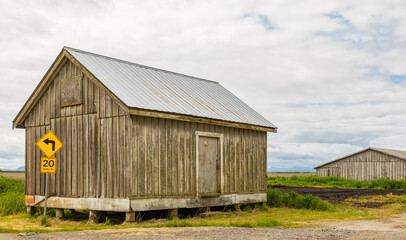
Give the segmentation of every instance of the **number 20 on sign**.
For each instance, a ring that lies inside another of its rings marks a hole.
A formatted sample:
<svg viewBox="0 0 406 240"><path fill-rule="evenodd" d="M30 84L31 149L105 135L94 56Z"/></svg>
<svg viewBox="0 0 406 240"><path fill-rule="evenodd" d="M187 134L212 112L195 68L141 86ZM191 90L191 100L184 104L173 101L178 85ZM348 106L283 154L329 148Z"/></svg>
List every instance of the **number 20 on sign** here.
<svg viewBox="0 0 406 240"><path fill-rule="evenodd" d="M40 172L43 173L55 173L56 171L56 158L52 158L42 157L41 159L41 163Z"/></svg>

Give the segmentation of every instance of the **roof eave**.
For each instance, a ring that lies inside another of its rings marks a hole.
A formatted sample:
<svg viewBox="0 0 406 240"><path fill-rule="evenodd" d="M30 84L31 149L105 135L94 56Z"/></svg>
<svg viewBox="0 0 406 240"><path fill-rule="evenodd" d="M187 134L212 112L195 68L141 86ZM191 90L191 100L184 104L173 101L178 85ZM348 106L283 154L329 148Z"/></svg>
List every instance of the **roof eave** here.
<svg viewBox="0 0 406 240"><path fill-rule="evenodd" d="M245 123L234 122L208 118L190 115L181 114L169 112L165 112L153 110L136 108L134 107L130 107L130 114L133 115L162 118L169 119L194 122L201 123L213 124L231 127L235 127L254 130L277 133L277 127L273 128L265 126L262 126Z"/></svg>

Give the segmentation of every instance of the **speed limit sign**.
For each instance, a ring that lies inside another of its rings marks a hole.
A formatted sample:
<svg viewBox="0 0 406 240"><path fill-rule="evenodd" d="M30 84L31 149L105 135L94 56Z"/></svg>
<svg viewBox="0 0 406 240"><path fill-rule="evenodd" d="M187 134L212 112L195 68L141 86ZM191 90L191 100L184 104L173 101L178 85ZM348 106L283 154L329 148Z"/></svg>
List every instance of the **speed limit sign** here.
<svg viewBox="0 0 406 240"><path fill-rule="evenodd" d="M41 160L41 165L40 172L43 173L55 173L56 171L56 158L50 158L42 157Z"/></svg>

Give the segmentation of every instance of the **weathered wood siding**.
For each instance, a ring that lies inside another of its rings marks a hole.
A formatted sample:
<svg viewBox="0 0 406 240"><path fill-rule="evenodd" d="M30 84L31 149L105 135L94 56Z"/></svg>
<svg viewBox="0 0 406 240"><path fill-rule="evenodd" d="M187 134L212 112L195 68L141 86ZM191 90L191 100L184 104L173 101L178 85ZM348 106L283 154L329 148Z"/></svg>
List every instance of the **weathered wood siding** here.
<svg viewBox="0 0 406 240"><path fill-rule="evenodd" d="M66 61L54 77L46 90L42 93L39 101L30 112L25 121L26 135L26 187L25 191L27 195L45 195L45 174L40 174L40 159L43 155L35 144L47 131L52 130L64 145L55 155L57 159L57 173L50 174L49 194L68 197L144 198L151 197L196 197L196 131L224 134L222 172L223 180L222 194L241 193L257 193L266 191L267 132L184 121L130 115L128 109L113 97L98 81L90 79L69 61ZM66 93L62 86L78 92Z"/></svg>
<svg viewBox="0 0 406 240"><path fill-rule="evenodd" d="M224 178L223 194L238 193L252 193L265 192L267 187L266 176L266 148L267 137L266 132L227 127L191 122L139 116L132 115L132 145L131 149L132 161L131 197L136 198L163 197L196 197L196 131L219 133L223 134L224 138L222 173Z"/></svg>
<svg viewBox="0 0 406 240"><path fill-rule="evenodd" d="M66 61L61 68L25 121L26 135L26 194L44 195L45 175L40 173L40 158L44 156L35 144L38 139L50 129L54 132L64 145L55 155L57 159L57 173L50 174L49 189L49 194L60 196L98 197L125 197L129 191L129 183L123 179L129 177L129 172L127 150L131 132L128 110L112 99L109 93L97 82L89 79L74 65L70 61ZM81 83L79 95L82 101L73 105L61 106L61 93L67 90L61 88L61 82L70 78L80 79Z"/></svg>
<svg viewBox="0 0 406 240"><path fill-rule="evenodd" d="M350 179L363 180L371 180L379 178L396 179L406 179L406 163L404 160L379 152L373 150L369 150L364 152L348 157L316 169L316 174L319 176L337 176Z"/></svg>

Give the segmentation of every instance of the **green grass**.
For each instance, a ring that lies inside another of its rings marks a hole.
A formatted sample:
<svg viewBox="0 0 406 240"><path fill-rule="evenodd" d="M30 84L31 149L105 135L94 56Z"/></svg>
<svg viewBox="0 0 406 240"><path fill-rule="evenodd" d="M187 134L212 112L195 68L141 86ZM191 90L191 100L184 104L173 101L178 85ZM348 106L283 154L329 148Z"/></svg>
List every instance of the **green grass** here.
<svg viewBox="0 0 406 240"><path fill-rule="evenodd" d="M23 213L25 210L24 187L24 180L20 179L16 179L8 178L0 176L0 216L5 216L13 214Z"/></svg>
<svg viewBox="0 0 406 240"><path fill-rule="evenodd" d="M341 188L364 189L377 189L400 190L406 190L406 179L404 180L379 179L368 181L360 181L356 180L337 177L322 177L313 175L311 176L303 176L281 177L268 177L268 185L281 185L297 187L314 187L337 188Z"/></svg>
<svg viewBox="0 0 406 240"><path fill-rule="evenodd" d="M268 189L268 205L252 204L246 204L242 206L243 212L237 212L216 216L211 216L203 218L197 217L152 223L148 221L130 224L118 224L108 217L103 224L87 224L87 217L86 213L79 216L66 214L64 220L55 219L55 212L52 208L47 211L47 218L42 218L42 208L33 216L25 215L24 192L24 184L23 180L0 177L0 233L73 231L143 227L187 227L210 226L237 227L256 228L281 227L286 228L311 227L322 221L357 220L367 220L388 217L399 213L404 207L405 197L388 195L384 197L367 197L351 201L380 201L388 203L383 209L359 209L349 206L351 202L346 205L333 205L323 201L317 197L295 193L282 193L277 189ZM328 179L316 177L319 182L332 183ZM300 177L291 177L286 180L299 182ZM307 184L312 181L300 181Z"/></svg>
<svg viewBox="0 0 406 240"><path fill-rule="evenodd" d="M291 208L302 209L306 209L324 211L334 211L335 209L332 204L322 200L318 197L311 195L302 195L295 192L283 193L278 189L269 188L267 192L267 204L271 207L283 207L283 206Z"/></svg>

